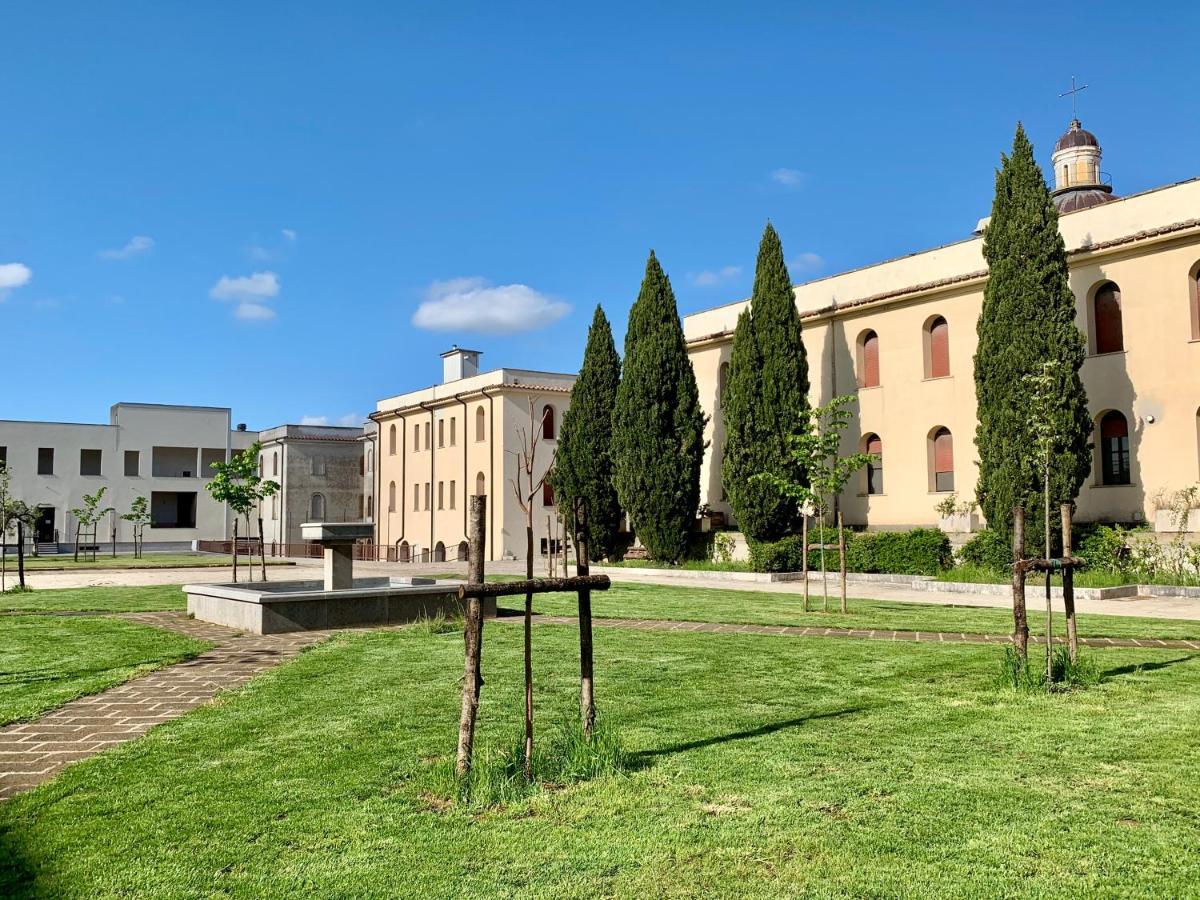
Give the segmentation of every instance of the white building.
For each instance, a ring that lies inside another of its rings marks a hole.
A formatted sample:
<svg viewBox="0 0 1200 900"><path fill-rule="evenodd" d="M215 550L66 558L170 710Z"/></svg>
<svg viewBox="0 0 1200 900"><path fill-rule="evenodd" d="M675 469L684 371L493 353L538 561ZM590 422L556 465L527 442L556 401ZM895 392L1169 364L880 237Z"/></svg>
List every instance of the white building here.
<svg viewBox="0 0 1200 900"><path fill-rule="evenodd" d="M12 474L11 494L41 510L34 538L41 545L73 546L77 522L69 510L83 506L83 496L107 488L101 505L115 509L98 527L96 539L105 546L115 537L119 548L132 545L132 525L119 519L139 496L147 497L152 521L143 533L146 549L182 549L201 539L226 539L230 529L230 515L224 505L212 501L204 486L212 475L211 462L228 460L232 454L251 445L258 436L241 425L232 428L229 408L120 403L111 407L109 424L93 424L0 420L0 461Z"/></svg>

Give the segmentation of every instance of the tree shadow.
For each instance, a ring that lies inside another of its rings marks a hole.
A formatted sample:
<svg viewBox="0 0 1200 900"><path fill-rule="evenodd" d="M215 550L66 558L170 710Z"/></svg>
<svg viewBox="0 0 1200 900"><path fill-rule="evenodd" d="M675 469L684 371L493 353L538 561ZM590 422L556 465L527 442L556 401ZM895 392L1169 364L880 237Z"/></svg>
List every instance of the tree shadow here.
<svg viewBox="0 0 1200 900"><path fill-rule="evenodd" d="M1106 670L1101 673L1102 677L1106 679L1123 675L1154 671L1166 668L1179 663L1189 662L1197 658L1200 654L1189 654L1178 658L1157 662L1130 664Z"/></svg>
<svg viewBox="0 0 1200 900"><path fill-rule="evenodd" d="M660 748L633 753L631 760L635 769L648 766L653 758L669 755L745 739L760 737L803 725L805 723L850 715L863 711L866 707L848 707L841 709L805 715L786 720L770 723L754 728L675 744Z"/></svg>

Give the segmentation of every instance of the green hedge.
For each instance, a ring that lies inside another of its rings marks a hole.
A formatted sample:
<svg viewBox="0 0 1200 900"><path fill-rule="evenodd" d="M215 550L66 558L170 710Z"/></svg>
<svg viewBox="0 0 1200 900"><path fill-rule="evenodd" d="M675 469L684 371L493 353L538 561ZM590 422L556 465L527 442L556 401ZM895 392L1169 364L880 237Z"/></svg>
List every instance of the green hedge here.
<svg viewBox="0 0 1200 900"><path fill-rule="evenodd" d="M847 570L851 572L926 575L935 575L952 564L952 554L948 537L938 529L916 529L906 532L848 532L846 536L847 546ZM800 537L788 537L776 542L751 542L750 559L753 570L761 572L793 572L802 570L803 554ZM820 532L810 535L809 568L815 570L820 568L820 550L811 548L811 543L820 543ZM826 548L826 567L837 571L839 563L836 547ZM829 545L836 545L836 532L826 531Z"/></svg>
<svg viewBox="0 0 1200 900"><path fill-rule="evenodd" d="M999 573L1011 571L1012 549L1008 539L994 531L986 529L972 536L959 551L959 557L962 562L975 565Z"/></svg>

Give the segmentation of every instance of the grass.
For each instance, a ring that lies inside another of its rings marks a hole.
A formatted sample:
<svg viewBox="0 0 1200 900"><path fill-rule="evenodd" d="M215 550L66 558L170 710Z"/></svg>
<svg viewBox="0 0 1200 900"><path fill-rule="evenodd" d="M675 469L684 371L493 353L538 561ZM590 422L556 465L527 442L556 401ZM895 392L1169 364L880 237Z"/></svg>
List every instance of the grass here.
<svg viewBox="0 0 1200 900"><path fill-rule="evenodd" d="M1012 632L1012 613L1009 609L857 599L849 600L849 614L802 612L801 593L727 590L614 582L609 591L593 593L593 613L599 617L662 619L723 622L738 624L795 625L836 628L963 632L1007 634ZM1089 614L1077 617L1080 636L1200 639L1200 621L1174 620ZM535 608L540 613L573 615L577 607L574 595L557 594L536 597ZM1043 634L1043 619L1036 604L1029 604L1029 621L1032 634ZM837 610L836 580L831 579L831 609ZM1055 627L1061 636L1065 623L1061 614L1056 615ZM814 609L822 604L819 588L811 596Z"/></svg>
<svg viewBox="0 0 1200 900"><path fill-rule="evenodd" d="M1103 681L1091 689L1059 695L1024 694L996 687L997 647L600 630L596 635L598 704L605 721L619 728L633 771L539 792L506 806L480 811L441 797L436 776L456 745L462 639L410 630L340 636L231 694L138 740L66 769L55 781L0 806L0 895L57 897L590 896L1180 896L1194 893L1200 876L1200 781L1189 776L1200 768L1200 656L1170 651L1096 650ZM510 745L521 719L520 628L492 624L486 630L479 753ZM578 636L572 628L545 626L535 632L539 735L547 735L575 710Z"/></svg>
<svg viewBox="0 0 1200 900"><path fill-rule="evenodd" d="M749 562L739 561L686 560L678 564L672 564L651 560L624 560L604 562L602 567L703 571L754 572Z"/></svg>
<svg viewBox="0 0 1200 900"><path fill-rule="evenodd" d="M153 585L149 586L123 587L95 586L65 589L28 591L17 593L0 594L0 612L56 612L61 611L118 612L136 612L186 609L186 598L179 585ZM10 619L0 617L0 628Z"/></svg>
<svg viewBox="0 0 1200 900"><path fill-rule="evenodd" d="M72 556L54 556L40 557L26 556L25 565L27 571L112 569L152 569L187 568L232 567L232 557L227 555L172 553L152 553L139 558L128 555L110 556L102 551L97 553L95 562L91 558L91 554L82 554L77 563ZM8 555L8 575L15 580L18 562L14 553ZM283 559L267 559L267 566L294 566L294 561ZM248 564L248 560L243 556L239 561L239 565ZM254 566L262 565L256 556Z"/></svg>
<svg viewBox="0 0 1200 900"><path fill-rule="evenodd" d="M0 725L28 720L79 696L96 693L157 668L195 656L210 645L185 636L134 623L99 617L7 616L0 620Z"/></svg>
<svg viewBox="0 0 1200 900"><path fill-rule="evenodd" d="M1187 581L1165 576L1148 577L1134 574L1119 574L1114 572L1082 570L1075 575L1075 586L1082 588L1101 588L1140 584L1180 585ZM985 584L1011 584L1011 574L972 564L963 563L940 573L935 578L940 581ZM1027 586L1044 584L1044 575L1032 572L1027 578ZM1060 575L1053 575L1051 584L1061 587L1062 581Z"/></svg>

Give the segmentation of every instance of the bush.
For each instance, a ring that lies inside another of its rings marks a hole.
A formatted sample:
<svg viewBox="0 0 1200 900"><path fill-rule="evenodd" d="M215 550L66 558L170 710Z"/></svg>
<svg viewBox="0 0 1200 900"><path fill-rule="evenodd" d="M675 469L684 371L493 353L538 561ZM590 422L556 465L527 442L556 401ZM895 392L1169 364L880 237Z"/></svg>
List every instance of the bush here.
<svg viewBox="0 0 1200 900"><path fill-rule="evenodd" d="M959 551L959 558L961 562L995 572L1010 572L1012 565L1012 548L1008 538L993 529L984 529L968 540Z"/></svg>
<svg viewBox="0 0 1200 900"><path fill-rule="evenodd" d="M916 529L906 532L847 532L847 571L858 573L881 573L923 575L934 575L951 564L952 556L948 537L938 529ZM791 536L775 542L755 542L750 545L751 565L754 571L765 572L801 571L802 557L801 537ZM827 570L837 570L839 566L836 531L824 529L824 538L828 545L825 553ZM809 568L817 571L820 567L820 549L810 546L821 542L823 532L815 528L810 535Z"/></svg>
<svg viewBox="0 0 1200 900"><path fill-rule="evenodd" d="M1088 570L1110 572L1122 575L1129 574L1132 568L1132 556L1126 540L1127 532L1119 526L1098 525L1083 530L1074 551L1086 560Z"/></svg>

